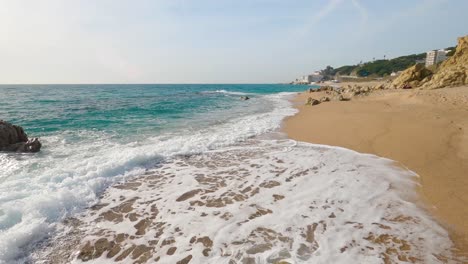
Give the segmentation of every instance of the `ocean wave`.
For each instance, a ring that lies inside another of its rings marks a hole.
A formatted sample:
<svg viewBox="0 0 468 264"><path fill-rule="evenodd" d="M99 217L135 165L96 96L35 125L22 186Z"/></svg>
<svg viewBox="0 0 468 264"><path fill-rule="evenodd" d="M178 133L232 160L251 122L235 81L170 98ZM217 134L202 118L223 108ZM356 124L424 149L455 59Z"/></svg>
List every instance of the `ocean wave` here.
<svg viewBox="0 0 468 264"><path fill-rule="evenodd" d="M35 244L53 232L60 221L81 211L99 200L99 194L112 184L131 178L156 165L160 161L181 154L190 154L201 153L240 142L251 137L277 129L284 117L292 115L296 112L287 99L289 93L260 96L267 104L275 106L272 111L242 116L217 125L193 131L171 132L125 143L101 131L82 131L76 132L66 131L42 138L44 148L39 154L26 156L0 154L0 167L4 169L0 178L0 263L12 263L17 260L20 264L26 253L31 251Z"/></svg>
<svg viewBox="0 0 468 264"><path fill-rule="evenodd" d="M211 94L216 93L218 93L230 95L241 95L239 96L246 95L251 95L254 93L240 92L233 91L229 91L222 89L221 90L207 91L202 91L201 93Z"/></svg>
<svg viewBox="0 0 468 264"><path fill-rule="evenodd" d="M452 245L447 232L423 210L415 206L415 173L395 166L390 160L345 149L286 140L263 140L251 139L237 145L205 152L199 155L176 156L141 176L106 190L100 203L79 218L75 227L68 226L54 240L53 246L40 251L36 259L46 262L55 256L71 256L66 261L77 264L86 259L87 263L113 263L119 261L128 262L151 263L156 258L162 263L174 263L189 259L191 263L277 263L284 261L291 263L380 263L384 260L394 263L406 260L424 263L446 263L452 260L450 249ZM94 244L97 254L91 254ZM81 233L74 232L75 228L79 229Z"/></svg>

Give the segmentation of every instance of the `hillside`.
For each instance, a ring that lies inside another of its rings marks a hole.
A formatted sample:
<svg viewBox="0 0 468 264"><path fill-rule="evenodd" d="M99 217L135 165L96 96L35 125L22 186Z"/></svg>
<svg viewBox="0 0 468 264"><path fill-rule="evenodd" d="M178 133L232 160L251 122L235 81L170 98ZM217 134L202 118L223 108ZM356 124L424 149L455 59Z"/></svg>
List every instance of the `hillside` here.
<svg viewBox="0 0 468 264"><path fill-rule="evenodd" d="M425 52L420 54L415 54L403 56L388 60L378 60L371 62L365 63L361 65L351 65L343 66L339 68L335 69L334 74L345 75L349 75L353 73L357 76L361 77L372 76L381 76L389 75L393 72L401 71L415 64L416 60L424 60L426 56Z"/></svg>
<svg viewBox="0 0 468 264"><path fill-rule="evenodd" d="M329 66L321 72L326 76L326 79L332 79L335 75L345 76L350 75L360 77L365 77L369 76L376 77L383 77L389 75L394 72L402 71L414 65L419 61L423 61L426 57L426 53L422 53L418 54L413 54L399 57L387 60L377 60L358 65L347 65L336 68L333 68ZM447 50L455 51L455 47L448 47ZM454 54L451 51L448 55Z"/></svg>
<svg viewBox="0 0 468 264"><path fill-rule="evenodd" d="M423 66L425 65L420 64L410 67L403 72L392 82L391 86L394 88L400 88L406 85L413 87L419 87L432 89L436 88L451 87L459 86L468 84L468 35L463 37L458 38L458 44L452 56L433 69L428 69Z"/></svg>
<svg viewBox="0 0 468 264"><path fill-rule="evenodd" d="M468 35L463 37L458 38L458 44L454 53L452 56L442 63L433 76L430 77L424 85L425 88L433 88L452 87L457 86L464 85L468 84Z"/></svg>

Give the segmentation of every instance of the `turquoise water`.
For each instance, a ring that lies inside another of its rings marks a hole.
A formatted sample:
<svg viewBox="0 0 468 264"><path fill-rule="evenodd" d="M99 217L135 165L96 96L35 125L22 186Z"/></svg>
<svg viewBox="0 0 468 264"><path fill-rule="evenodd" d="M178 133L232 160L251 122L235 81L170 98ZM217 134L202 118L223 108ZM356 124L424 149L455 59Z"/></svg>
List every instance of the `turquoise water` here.
<svg viewBox="0 0 468 264"><path fill-rule="evenodd" d="M305 86L277 85L180 85L0 85L0 118L22 126L30 137L39 137L44 146L39 154L0 153L0 262L10 262L27 254L35 244L54 232L56 224L66 217L83 211L83 209L97 201L100 193L112 184L140 174L160 161L178 154L198 153L237 143L251 137L275 130L279 127L282 119L295 113L287 99L288 95L304 90ZM249 96L251 100L240 100L240 96Z"/></svg>
<svg viewBox="0 0 468 264"><path fill-rule="evenodd" d="M254 98L262 95L283 92L303 91L305 87L287 85L179 85L31 85L0 86L1 101L0 110L1 117L13 123L21 124L31 134L40 136L47 135L66 130L95 130L124 133L146 132L151 133L188 125L193 126L203 126L224 118L230 118L242 113L246 106L250 107L253 112L261 112L267 110L264 105L255 107L255 101L243 102L237 99L242 95L248 95ZM204 118L203 115L209 115L213 118Z"/></svg>
<svg viewBox="0 0 468 264"><path fill-rule="evenodd" d="M402 250L391 256L391 261L398 262L397 255L413 256L425 263L439 263L437 256L450 258L451 243L447 232L428 215L411 202L414 196L414 173L394 167L390 160L335 147L310 144L270 135L279 128L283 119L296 113L288 98L309 87L303 86L276 85L4 85L0 87L0 118L23 126L30 137L39 137L44 146L38 154L0 153L0 263L50 263L49 253L70 254L74 258L80 245L72 244L75 238L83 242L98 239L95 232L130 234L125 247L142 244L155 239L156 223L152 223L151 232L133 237L136 224L126 217L120 222L98 221L100 213L86 208L99 202L106 204L102 211L110 210L133 198L138 199L132 212L142 219L147 217L148 208L158 208L157 222L169 223L161 237L172 237L177 227L184 233L176 238L177 253L169 257L165 248L158 247L154 253L161 255L162 263L175 263L188 254L194 255L193 263L228 263L229 255L224 256L223 252L239 252L232 255L250 257L248 248L272 242L270 250L255 255L257 263L266 263L283 255L286 248L291 263L381 263L383 254L388 252L387 246L365 239L372 234L394 237L409 244L411 250ZM193 199L234 199L223 207L192 207L190 201L175 202L182 194L200 188L210 190ZM204 258L200 247L190 243L188 238L202 234L211 237L214 244L209 258ZM270 236L255 235L259 227L272 228L271 234L284 234L289 240L270 240ZM137 191L109 187L117 182L138 181L142 184ZM77 236L63 220L71 216L81 222ZM222 179L225 185L198 182L197 174L217 182ZM315 231L313 244L304 233L312 227ZM104 254L92 263L109 263ZM391 221L404 215L413 221ZM260 208L271 213L256 218ZM133 263L132 254L121 263ZM158 176L157 184L145 176ZM310 245L314 252L304 251L305 244ZM243 196L247 186L252 189L251 194ZM240 96L249 96L251 100L243 101ZM285 199L276 201L275 194ZM238 201L233 195L245 197ZM215 215L230 216L230 220ZM238 241L245 241L246 245L238 245ZM400 246L396 244L390 247L394 250Z"/></svg>

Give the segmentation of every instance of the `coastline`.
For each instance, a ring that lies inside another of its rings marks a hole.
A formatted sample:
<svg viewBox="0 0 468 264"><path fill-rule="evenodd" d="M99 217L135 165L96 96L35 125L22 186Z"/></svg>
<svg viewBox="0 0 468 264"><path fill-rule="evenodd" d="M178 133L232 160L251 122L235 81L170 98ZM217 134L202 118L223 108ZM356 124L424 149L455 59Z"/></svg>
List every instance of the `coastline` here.
<svg viewBox="0 0 468 264"><path fill-rule="evenodd" d="M394 160L418 174L420 185L418 189L422 202L427 205L429 211L448 229L457 248L465 254L468 250L468 209L466 205L468 201L466 190L468 183L468 121L466 117L468 113L468 86L433 90L383 90L375 91L367 96L356 96L350 101L333 101L314 106L307 106L303 104L309 96L315 99L325 96L325 92L301 93L292 100L299 111L296 115L285 120L283 130L290 138L301 141L343 147L363 153L373 154Z"/></svg>
<svg viewBox="0 0 468 264"><path fill-rule="evenodd" d="M400 168L391 160L372 155L357 153L352 149L299 142L286 138L282 135L280 139L251 138L234 145L218 148L193 155L176 155L141 174L111 186L100 195L99 202L81 214L67 219L59 225L57 235L43 242L31 257L38 262L59 263L65 259L75 262L87 261L91 263L129 261L134 260L140 263L159 261L170 263L217 263L224 257L247 263L256 263L255 259L274 261L284 260L288 263L306 263L311 258L326 262L333 258L336 263L347 263L350 258L358 262L403 261L429 263L442 263L453 258L453 244L447 231L421 207L414 203L416 193L412 191L416 184L413 172ZM286 97L282 100L290 111L294 110ZM295 99L299 109L301 102L300 96ZM314 177L304 177L313 173Z"/></svg>
<svg viewBox="0 0 468 264"><path fill-rule="evenodd" d="M33 259L40 263L62 263L65 259L71 262L108 263L134 261L138 263L250 263L301 263L320 262L349 263L350 258L357 263L392 263L401 261L415 263L445 263L444 260L452 260L452 243L446 231L422 209L413 203L415 192L406 192L415 185L413 172L393 165L393 161L373 155L362 154L346 148L312 144L288 139L270 140L259 140L252 138L238 145L194 155L179 155L142 175L110 187L101 196L99 203L94 205L84 214L64 221L60 234L43 245Z"/></svg>

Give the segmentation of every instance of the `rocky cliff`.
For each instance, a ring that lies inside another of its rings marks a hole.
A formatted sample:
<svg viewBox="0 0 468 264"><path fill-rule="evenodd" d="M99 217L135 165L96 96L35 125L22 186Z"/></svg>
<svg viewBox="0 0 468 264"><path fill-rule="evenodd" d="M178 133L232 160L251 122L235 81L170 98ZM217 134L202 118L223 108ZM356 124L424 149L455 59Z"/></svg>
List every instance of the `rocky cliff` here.
<svg viewBox="0 0 468 264"><path fill-rule="evenodd" d="M407 88L420 86L424 82L427 77L432 75L432 72L426 68L423 64L417 64L402 72L391 84L391 88L395 88L398 89L407 87L409 87Z"/></svg>
<svg viewBox="0 0 468 264"><path fill-rule="evenodd" d="M409 88L420 87L426 89L430 89L459 86L468 84L468 35L458 39L458 44L454 54L440 65L434 73L429 70L430 69L425 68L423 64L418 64L411 67L402 72L390 85L390 88Z"/></svg>
<svg viewBox="0 0 468 264"><path fill-rule="evenodd" d="M433 75L423 84L423 88L427 88L432 89L437 88L459 86L468 84L468 35L463 37L458 38L458 44L454 55L449 58L441 64L437 72Z"/></svg>

